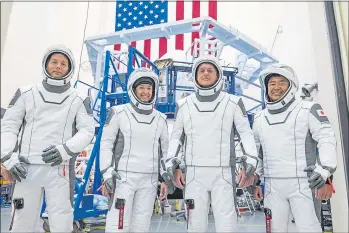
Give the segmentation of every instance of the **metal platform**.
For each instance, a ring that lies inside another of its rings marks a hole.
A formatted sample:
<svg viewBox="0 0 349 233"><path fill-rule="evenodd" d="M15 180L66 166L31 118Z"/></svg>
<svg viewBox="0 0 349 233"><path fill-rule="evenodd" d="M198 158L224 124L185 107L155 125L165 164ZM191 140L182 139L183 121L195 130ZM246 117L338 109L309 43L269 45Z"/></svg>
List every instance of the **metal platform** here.
<svg viewBox="0 0 349 233"><path fill-rule="evenodd" d="M168 38L175 35L196 32L200 32L200 40L204 40L208 37L212 37L217 39L222 47L229 46L246 55L249 59L253 59L260 63L260 69L256 70L251 76L249 80L254 81L258 76L259 71L267 65L278 62L278 60L268 52L265 47L248 37L238 30L232 27L228 27L218 22L210 17L202 17L191 19L178 21L127 30L103 34L87 38L85 41L91 66L93 76L95 77L95 87L100 88L100 79L103 75L103 67L105 48L107 46L124 43L129 44L133 41L137 41L149 39L154 39L163 37ZM204 46L200 46L200 54L204 54Z"/></svg>

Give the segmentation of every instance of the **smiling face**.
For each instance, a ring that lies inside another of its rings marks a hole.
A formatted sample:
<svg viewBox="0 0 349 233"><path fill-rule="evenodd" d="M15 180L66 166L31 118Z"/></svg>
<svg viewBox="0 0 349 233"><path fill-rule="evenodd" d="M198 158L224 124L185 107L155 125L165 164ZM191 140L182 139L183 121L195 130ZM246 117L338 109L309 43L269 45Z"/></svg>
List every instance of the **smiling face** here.
<svg viewBox="0 0 349 233"><path fill-rule="evenodd" d="M285 93L288 90L289 86L289 82L285 77L278 75L274 75L276 76L272 76L268 81L267 88L268 86L268 95L271 101L275 102L276 101L280 99Z"/></svg>
<svg viewBox="0 0 349 233"><path fill-rule="evenodd" d="M202 87L210 87L212 86L217 82L218 78L218 73L216 68L215 68L213 64L209 63L204 63L200 65L199 66L197 69L197 77L196 77L198 84Z"/></svg>
<svg viewBox="0 0 349 233"><path fill-rule="evenodd" d="M138 99L143 102L146 103L147 103L151 100L153 91L153 89L152 85L148 84L139 84L135 89L135 93Z"/></svg>
<svg viewBox="0 0 349 233"><path fill-rule="evenodd" d="M68 58L64 55L59 53L56 53L52 54L46 68L49 75L53 78L59 79L67 75L69 71L69 63Z"/></svg>

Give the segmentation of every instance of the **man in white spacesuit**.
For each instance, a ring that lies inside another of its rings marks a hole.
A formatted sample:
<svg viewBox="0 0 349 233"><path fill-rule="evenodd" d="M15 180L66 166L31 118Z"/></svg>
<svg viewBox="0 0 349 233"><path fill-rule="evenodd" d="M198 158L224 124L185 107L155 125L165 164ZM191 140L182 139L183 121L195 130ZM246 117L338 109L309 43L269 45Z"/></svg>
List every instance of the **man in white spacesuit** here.
<svg viewBox="0 0 349 233"><path fill-rule="evenodd" d="M253 128L259 156L262 161L259 165L256 174L265 176L264 206L271 210L272 215L271 232L287 232L290 210L293 214L298 232L322 232L321 226L316 214L314 198L322 199L327 197L328 186L325 185L329 178L335 171L337 163L336 158L336 143L335 136L329 121L320 105L316 103L295 98L298 87L298 80L294 71L288 66L281 64L268 66L260 75L261 83L265 91L266 108L255 116Z"/></svg>
<svg viewBox="0 0 349 233"><path fill-rule="evenodd" d="M207 228L209 206L211 202L215 219L216 232L235 232L237 219L235 198L236 188L235 170L236 166L235 143L235 136L239 134L245 151L243 163L244 167L239 175L238 182L240 187L249 186L253 180L253 175L257 161L257 152L245 108L241 98L222 91L223 85L223 71L217 58L210 56L202 56L197 59L192 70L196 92L178 102L176 118L171 136L168 153L168 160L166 164L168 173L174 173L175 186L182 188L185 183L185 199L189 232L205 232ZM184 160L186 167L186 175L185 182L181 170L177 169L179 152L182 145L184 145Z"/></svg>
<svg viewBox="0 0 349 233"><path fill-rule="evenodd" d="M139 68L130 75L128 82L128 94L130 99L130 103L112 107L105 125L103 131L101 142L100 161L100 166L104 181L105 188L110 194L112 204L109 208L106 223L106 232L148 232L154 205L156 198L159 174L165 172L165 162L168 146L168 130L165 115L154 109L159 82L158 77L154 72L146 68ZM162 181L159 199L164 199L167 195L167 185Z"/></svg>
<svg viewBox="0 0 349 233"><path fill-rule="evenodd" d="M76 156L92 141L94 134L93 119L89 99L84 97L71 87L70 81L73 75L75 67L73 56L70 50L63 46L55 46L48 49L44 56L42 63L43 69L43 81L37 84L19 88L11 101L7 110L1 122L1 163L17 182L14 190L13 197L14 210L12 224L12 232L34 232L35 225L40 217L44 192L46 199L51 232L71 232L73 228L73 210L74 164Z"/></svg>

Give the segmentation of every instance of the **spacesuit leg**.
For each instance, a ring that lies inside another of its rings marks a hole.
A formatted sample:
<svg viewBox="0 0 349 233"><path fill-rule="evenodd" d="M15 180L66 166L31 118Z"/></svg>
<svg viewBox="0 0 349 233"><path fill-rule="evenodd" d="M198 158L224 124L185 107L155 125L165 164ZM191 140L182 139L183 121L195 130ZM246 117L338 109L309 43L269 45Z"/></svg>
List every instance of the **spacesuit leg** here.
<svg viewBox="0 0 349 233"><path fill-rule="evenodd" d="M189 218L187 218L187 222L189 219L188 228L188 232L205 232L207 228L208 221L209 199L209 194L207 188L203 185L205 182L205 177L201 176L195 176L195 170L201 169L196 167L187 167L186 172L185 190L184 197L186 201L190 199L194 200L194 208L189 210ZM196 177L200 177L203 182L202 182ZM186 206L186 211L188 211L187 208Z"/></svg>
<svg viewBox="0 0 349 233"><path fill-rule="evenodd" d="M271 232L287 232L288 227L288 223L290 211L290 207L289 203L287 199L287 179L266 178L265 181L264 207L270 209L272 213L271 226Z"/></svg>
<svg viewBox="0 0 349 233"><path fill-rule="evenodd" d="M235 181L232 176L231 168L230 167L226 168L218 168L223 170L222 174L224 175L221 178L217 177L213 184L211 191L212 206L214 215L215 221L216 232L236 232L237 228L237 215L235 207L235 197L236 193L234 185L233 180Z"/></svg>
<svg viewBox="0 0 349 233"><path fill-rule="evenodd" d="M314 205L313 196L311 190L308 186L307 178L299 178L299 185L296 192L294 192L290 198L290 202L292 211L295 217L295 221L298 232L317 232L321 233L322 231L321 224L318 219L316 213Z"/></svg>
<svg viewBox="0 0 349 233"><path fill-rule="evenodd" d="M41 186L40 178L36 174L36 165L27 165L28 173L27 178L22 180L21 182L17 182L15 185L14 191L12 199L12 216L14 213L13 219L12 228L11 232L36 232L37 223L39 222L40 214L42 205L43 193L43 189ZM15 200L19 200L23 198L23 209L14 209Z"/></svg>
<svg viewBox="0 0 349 233"><path fill-rule="evenodd" d="M132 219L130 228L130 232L149 232L150 226L151 217L153 212L155 199L156 199L157 189L157 181L156 179L154 184L149 183L147 186L139 188L136 192L134 198L132 212Z"/></svg>
<svg viewBox="0 0 349 233"><path fill-rule="evenodd" d="M44 185L47 208L49 218L50 232L54 233L69 232L73 232L73 222L74 218L73 213L73 198L74 176L70 177L69 168L67 165L61 165L52 167L45 165L39 165L46 174L47 178L49 178L50 182L48 182Z"/></svg>
<svg viewBox="0 0 349 233"><path fill-rule="evenodd" d="M115 190L113 203L107 215L106 222L105 232L129 232L130 225L132 220L131 218L133 202L134 198L135 191L135 187L132 184L128 178L128 181L122 180L117 180L116 182L116 186ZM123 229L118 229L119 223L119 217L120 209L116 209L116 203L117 199L124 199L125 201L124 212L123 225ZM121 175L120 171L119 174Z"/></svg>

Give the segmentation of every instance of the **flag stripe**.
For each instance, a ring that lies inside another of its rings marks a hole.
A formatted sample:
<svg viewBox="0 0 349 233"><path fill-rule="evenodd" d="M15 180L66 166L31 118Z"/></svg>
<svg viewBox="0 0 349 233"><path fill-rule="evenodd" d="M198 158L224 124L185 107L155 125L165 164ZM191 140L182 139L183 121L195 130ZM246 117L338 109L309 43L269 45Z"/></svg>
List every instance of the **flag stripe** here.
<svg viewBox="0 0 349 233"><path fill-rule="evenodd" d="M167 39L165 38L160 38L159 41L159 58L160 58L167 53Z"/></svg>
<svg viewBox="0 0 349 233"><path fill-rule="evenodd" d="M119 51L121 50L121 44L115 44L114 46L114 50Z"/></svg>
<svg viewBox="0 0 349 233"><path fill-rule="evenodd" d="M194 0L192 3L192 18L195 18L200 17L200 1ZM193 43L196 38L199 38L199 32L192 32L192 38L191 43ZM192 48L192 55L193 53L193 46Z"/></svg>
<svg viewBox="0 0 349 233"><path fill-rule="evenodd" d="M176 21L183 20L184 18L184 1L180 0L177 0L176 5ZM175 36L175 49L178 50L184 50L184 35L182 34L180 34Z"/></svg>
<svg viewBox="0 0 349 233"><path fill-rule="evenodd" d="M209 0L209 10L208 12L209 16L216 20L217 20L217 0ZM211 47L211 45L208 45L209 50ZM212 28L212 25L209 25L209 28ZM208 53L211 54L211 52ZM214 39L213 37L212 40ZM216 55L215 53L214 55Z"/></svg>
<svg viewBox="0 0 349 233"><path fill-rule="evenodd" d="M217 20L217 0L210 0L209 3L209 16L216 20Z"/></svg>
<svg viewBox="0 0 349 233"><path fill-rule="evenodd" d="M132 45L135 49L137 44L137 43L138 42L135 41L131 42L131 47ZM134 57L133 62L133 67L135 67L136 62L135 58L137 57Z"/></svg>
<svg viewBox="0 0 349 233"><path fill-rule="evenodd" d="M144 50L143 52L144 56L150 60L151 59L150 54L151 56L151 39L146 39L148 40L144 40ZM146 66L142 64L142 67Z"/></svg>

